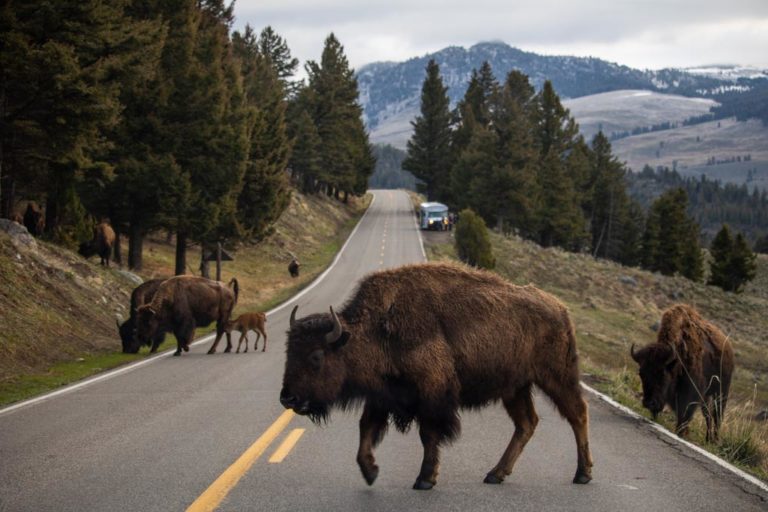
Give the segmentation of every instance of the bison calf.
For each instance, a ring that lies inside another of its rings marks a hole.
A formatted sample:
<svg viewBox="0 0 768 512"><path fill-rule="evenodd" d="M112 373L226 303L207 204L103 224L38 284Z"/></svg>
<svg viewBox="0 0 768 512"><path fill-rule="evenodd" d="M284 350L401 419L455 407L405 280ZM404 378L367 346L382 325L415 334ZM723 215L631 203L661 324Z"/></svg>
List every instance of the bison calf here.
<svg viewBox="0 0 768 512"><path fill-rule="evenodd" d="M299 276L300 264L296 258L293 258L291 262L289 264L288 269L291 276L291 277L295 278Z"/></svg>
<svg viewBox="0 0 768 512"><path fill-rule="evenodd" d="M252 330L256 333L256 339L254 343L254 350L257 350L257 345L261 335L264 339L262 352L266 351L267 343L267 336L265 328L266 316L263 312L242 313L237 319L229 321L225 327L225 331L229 337L233 330L240 332L241 336L238 342L236 353L239 353L242 342L245 341L245 348L244 352L247 353L248 349L248 344L247 333Z"/></svg>
<svg viewBox="0 0 768 512"><path fill-rule="evenodd" d="M359 403L363 405L357 461L366 482L372 485L379 473L372 450L382 440L390 422L403 433L416 421L423 446L423 461L413 489L428 490L437 482L440 446L456 438L460 432L459 408L478 408L500 400L515 425L515 433L497 464L486 474L485 483L500 484L510 471L539 423L531 394L535 385L548 395L574 432L577 450L577 468L572 482L583 484L591 480L592 461L588 439L588 410L581 392L575 336L567 309L554 297L532 286L518 287L489 272L448 264L420 264L374 273L363 279L357 290L340 313L314 314L298 320L293 309L288 334L286 363L280 403L317 423L327 418L332 407L346 408Z"/></svg>
<svg viewBox="0 0 768 512"><path fill-rule="evenodd" d="M656 342L637 351L631 346L631 356L638 364L643 390L643 405L652 413L654 420L667 404L675 410L677 418L676 433L682 437L686 437L689 423L697 407L700 406L706 421L706 440L711 441L717 439L719 427L726 407L734 364L733 349L729 340L716 326L702 318L694 308L683 304L677 304L664 311Z"/></svg>

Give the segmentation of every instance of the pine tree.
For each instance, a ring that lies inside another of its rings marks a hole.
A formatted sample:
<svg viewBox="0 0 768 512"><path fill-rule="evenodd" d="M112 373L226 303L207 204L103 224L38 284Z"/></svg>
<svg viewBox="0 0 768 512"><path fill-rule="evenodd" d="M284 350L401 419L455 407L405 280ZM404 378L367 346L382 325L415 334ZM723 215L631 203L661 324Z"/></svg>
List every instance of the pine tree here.
<svg viewBox="0 0 768 512"><path fill-rule="evenodd" d="M463 209L460 214L460 222L456 225L455 234L455 242L457 253L460 259L469 265L481 268L490 269L494 268L495 262L488 232L483 220L470 209Z"/></svg>
<svg viewBox="0 0 768 512"><path fill-rule="evenodd" d="M346 193L359 191L361 182L371 175L374 167L368 140L368 135L362 122L362 109L359 104L357 82L345 56L343 47L333 33L326 39L320 63L309 61L306 67L309 77L308 87L312 92L305 97L311 102L309 109L321 141L320 151L321 171L318 178L327 188L327 193L333 193L337 196L342 192Z"/></svg>
<svg viewBox="0 0 768 512"><path fill-rule="evenodd" d="M599 132L594 138L592 144L592 175L589 180L589 185L583 189L586 208L586 213L591 220L591 235L593 256L616 260L620 260L622 253L626 254L628 247L621 245L627 241L622 239L622 228L632 229L627 218L628 201L624 178L625 170L622 164L613 156L610 143L603 133Z"/></svg>
<svg viewBox="0 0 768 512"><path fill-rule="evenodd" d="M448 182L451 163L451 117L447 92L439 73L439 67L434 60L430 60L426 68L426 77L422 86L420 115L412 122L413 134L407 145L407 156L402 165L403 169L409 171L424 183L424 190L428 200L444 199L444 188Z"/></svg>
<svg viewBox="0 0 768 512"><path fill-rule="evenodd" d="M293 89L289 80L294 76L299 63L298 59L292 57L287 42L268 25L261 32L258 39L258 53L268 59L287 93ZM253 29L246 25L245 32L246 34Z"/></svg>
<svg viewBox="0 0 768 512"><path fill-rule="evenodd" d="M733 238L730 230L728 226L724 224L713 239L710 246L711 261L710 266L710 275L707 284L718 286L729 291L730 285L730 280L728 274L730 261L733 251Z"/></svg>
<svg viewBox="0 0 768 512"><path fill-rule="evenodd" d="M237 199L237 216L245 238L260 239L288 205L290 196L287 178L285 172L289 162L291 143L288 137L285 117L286 113L285 86L279 75L279 68L270 56L263 53L268 50L283 54L288 51L287 47L271 29L262 33L262 39L258 44L252 30L247 26L242 35L237 32L233 33L233 49L241 64L245 91L246 103L250 110L248 125L249 154L241 190ZM278 40L282 43L275 47L261 44L267 36L273 41Z"/></svg>
<svg viewBox="0 0 768 512"><path fill-rule="evenodd" d="M737 293L742 291L744 285L755 278L756 274L756 256L750 249L745 238L742 233L737 233L734 242L733 250L729 267L729 273L731 277L731 287L733 291Z"/></svg>
<svg viewBox="0 0 768 512"><path fill-rule="evenodd" d="M580 245L586 234L584 228L583 218L581 214L574 185L566 171L563 163L555 152L549 152L542 162L539 171L539 182L540 190L539 207L536 213L537 242L544 247L557 246L572 250Z"/></svg>

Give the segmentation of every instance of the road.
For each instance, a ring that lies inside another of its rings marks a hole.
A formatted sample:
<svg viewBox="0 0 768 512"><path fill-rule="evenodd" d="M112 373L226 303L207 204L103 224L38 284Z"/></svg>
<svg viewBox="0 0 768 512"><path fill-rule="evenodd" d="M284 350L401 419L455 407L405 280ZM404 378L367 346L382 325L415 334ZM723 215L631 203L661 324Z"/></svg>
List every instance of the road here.
<svg viewBox="0 0 768 512"><path fill-rule="evenodd" d="M500 486L482 484L485 474L497 461L512 434L513 426L500 405L462 414L463 434L454 445L444 448L439 480L432 492L411 491L421 460L421 446L415 431L403 436L392 429L376 452L381 475L372 487L365 485L355 462L357 443L357 413L334 412L327 427L316 427L305 418L286 413L278 401L284 362L283 345L292 304L300 304L299 316L341 306L361 276L378 269L424 259L408 198L403 192L375 191L375 200L333 266L310 290L269 314L267 326L270 343L267 353L205 355L211 342L198 344L180 358L160 357L132 369L48 399L0 411L0 511L62 511L117 510L168 511L194 509L290 511L493 510L739 510L766 510L768 494L642 423L590 396L591 442L595 464L593 481L584 487L571 484L576 456L572 431L544 398L537 398L540 425L509 478ZM288 439L296 444L279 450ZM277 451L285 458L272 463Z"/></svg>

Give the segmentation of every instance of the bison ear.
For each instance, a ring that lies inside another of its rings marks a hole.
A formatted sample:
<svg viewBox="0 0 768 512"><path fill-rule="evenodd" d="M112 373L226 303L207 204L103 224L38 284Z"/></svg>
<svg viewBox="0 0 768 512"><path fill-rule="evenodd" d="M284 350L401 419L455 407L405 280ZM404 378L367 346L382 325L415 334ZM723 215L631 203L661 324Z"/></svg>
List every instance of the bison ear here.
<svg viewBox="0 0 768 512"><path fill-rule="evenodd" d="M332 350L336 350L344 346L348 341L350 337L350 333L347 331L342 331L342 333L337 340L329 345Z"/></svg>

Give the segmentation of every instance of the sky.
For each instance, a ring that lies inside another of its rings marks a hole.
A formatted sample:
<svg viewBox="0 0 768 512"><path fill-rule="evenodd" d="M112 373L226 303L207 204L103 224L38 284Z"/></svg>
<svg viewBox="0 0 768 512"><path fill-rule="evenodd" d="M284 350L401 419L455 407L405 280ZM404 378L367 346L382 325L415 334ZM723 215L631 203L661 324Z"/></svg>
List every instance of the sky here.
<svg viewBox="0 0 768 512"><path fill-rule="evenodd" d="M235 29L241 29L248 23L258 31L268 25L286 39L293 55L303 63L307 60L319 60L325 38L332 31L340 41L353 69L374 61L402 61L453 46L469 47L479 42L502 41L523 50L548 55L592 56L641 69L658 69L666 67L690 67L715 64L739 64L768 69L768 0L409 0L235 0Z"/></svg>

